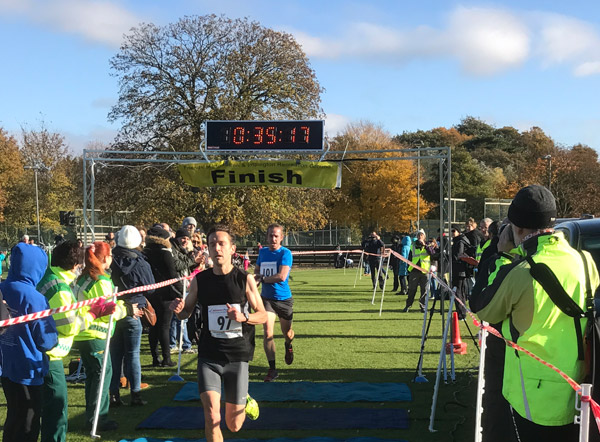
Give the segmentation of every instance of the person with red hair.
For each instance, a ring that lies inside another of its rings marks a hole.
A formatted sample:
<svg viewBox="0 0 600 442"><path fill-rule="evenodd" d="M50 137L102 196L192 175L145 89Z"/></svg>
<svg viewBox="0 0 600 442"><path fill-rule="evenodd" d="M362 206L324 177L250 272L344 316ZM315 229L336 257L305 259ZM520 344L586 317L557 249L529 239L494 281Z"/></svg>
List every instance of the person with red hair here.
<svg viewBox="0 0 600 442"><path fill-rule="evenodd" d="M75 347L79 349L86 375L85 388L86 410L86 423L90 429L93 422L102 372L103 361L110 317L106 316L97 318L89 328L80 332L75 338ZM112 263L112 254L111 247L107 242L97 241L85 249L85 267L76 282L75 294L78 301L101 297L106 297L114 293L114 284L106 272ZM109 387L112 374L112 362L108 360L101 397L100 413L97 429L101 431L115 430L118 426L117 422L108 419L109 401ZM128 315L123 301L117 301L117 306L113 315L114 319L119 320Z"/></svg>

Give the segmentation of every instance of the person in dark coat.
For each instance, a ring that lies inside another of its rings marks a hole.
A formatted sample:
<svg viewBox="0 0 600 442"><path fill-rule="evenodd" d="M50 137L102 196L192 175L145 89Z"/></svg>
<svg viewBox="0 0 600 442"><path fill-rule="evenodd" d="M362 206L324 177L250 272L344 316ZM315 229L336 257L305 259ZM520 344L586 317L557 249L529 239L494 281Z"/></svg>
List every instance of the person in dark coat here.
<svg viewBox="0 0 600 442"><path fill-rule="evenodd" d="M481 416L482 440L492 442L506 442L506 426L512 419L507 401L502 394L502 382L504 373L505 353L506 346L503 340L491 336L486 339L485 361L484 368L485 390L482 397L482 405L483 411ZM488 231L490 244L483 252L477 268L476 281L473 293L480 293L488 284L488 279L497 257L500 226L500 222L496 221L489 224ZM501 333L501 323L488 324Z"/></svg>
<svg viewBox="0 0 600 442"><path fill-rule="evenodd" d="M367 258L370 267L373 290L376 286L378 280L380 288L383 288L384 280L379 268L382 261L381 257L385 251L385 246L376 232L372 232L364 244L364 249L365 253L368 253Z"/></svg>
<svg viewBox="0 0 600 442"><path fill-rule="evenodd" d="M110 394L110 403L111 407L123 405L119 392L121 371L120 367L124 364L124 373L129 381L131 394L131 405L143 405L147 403L140 397L141 385L141 373L140 354L141 338L143 329L140 318L143 314L142 310L147 304L147 297L154 291L149 291L124 295L118 299L123 300L127 309L127 316L116 323L114 336L111 341L111 349L110 353L113 369L109 390ZM113 261L110 267L112 281L119 291L152 284L155 282L150 266L141 252L136 249L142 243L142 236L134 226L128 225L122 227L117 236L117 245L112 251Z"/></svg>
<svg viewBox="0 0 600 442"><path fill-rule="evenodd" d="M199 265L196 263L194 249L192 243L191 235L187 229L182 228L175 231L175 237L170 239L172 252L176 269L179 275L188 275Z"/></svg>
<svg viewBox="0 0 600 442"><path fill-rule="evenodd" d="M470 248L470 243L466 236L460 231L460 226L454 225L451 230L452 238L453 236L452 247L452 286L456 288L456 297L466 304L467 297L469 289L468 290L467 277L469 264L468 264L460 258L467 256L466 251ZM466 311L465 306L456 301L456 309L459 319L464 319L466 315Z"/></svg>
<svg viewBox="0 0 600 442"><path fill-rule="evenodd" d="M192 241L192 237L190 233L191 228L180 228L175 233L175 237L170 239L176 269L179 277L188 276L198 265L195 259L195 252ZM181 321L174 315L172 315L169 334L170 338L170 348L172 353L177 351L179 346L181 326ZM187 327L183 327L182 350L185 353L193 353L192 344L188 336ZM188 226L194 227L194 225L190 224Z"/></svg>
<svg viewBox="0 0 600 442"><path fill-rule="evenodd" d="M169 332L173 313L168 307L174 299L183 297L183 288L182 281L178 282L158 289L150 296L150 300L155 310L157 319L156 324L150 328L149 337L150 348L153 360L153 366L173 366L177 364L171 360ZM170 239L170 233L159 226L154 226L147 231L146 246L143 251L151 267L156 283L179 277L175 264ZM159 356L158 347L159 342L161 347L162 361Z"/></svg>

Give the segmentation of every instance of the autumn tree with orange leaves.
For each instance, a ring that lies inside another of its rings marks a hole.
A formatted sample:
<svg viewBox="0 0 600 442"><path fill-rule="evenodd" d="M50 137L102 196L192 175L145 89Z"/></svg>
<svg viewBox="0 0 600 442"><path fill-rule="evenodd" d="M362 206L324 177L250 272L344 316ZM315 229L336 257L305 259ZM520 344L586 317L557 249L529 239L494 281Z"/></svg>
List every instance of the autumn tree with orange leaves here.
<svg viewBox="0 0 600 442"><path fill-rule="evenodd" d="M357 226L364 233L374 230L399 231L408 231L411 227L411 223L417 220L417 190L416 167L413 160L398 160L396 161L354 161L344 163L342 187L332 204L330 214L331 219L341 224ZM368 122L362 122L348 126L344 132L333 140L331 148L338 150L375 150L396 149L404 147L392 141L389 134L380 127ZM429 211L429 204L423 199L420 204L421 217ZM402 156L398 153L383 153L376 156L383 157Z"/></svg>

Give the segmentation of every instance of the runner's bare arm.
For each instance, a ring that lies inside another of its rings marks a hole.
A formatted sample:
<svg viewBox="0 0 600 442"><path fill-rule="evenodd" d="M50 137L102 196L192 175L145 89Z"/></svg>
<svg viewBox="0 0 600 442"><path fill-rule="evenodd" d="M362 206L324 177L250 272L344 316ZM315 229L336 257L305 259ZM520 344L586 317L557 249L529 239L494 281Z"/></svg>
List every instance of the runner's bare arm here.
<svg viewBox="0 0 600 442"><path fill-rule="evenodd" d="M280 268L279 272L271 276L266 277L262 276L262 282L265 283L271 283L269 284L277 283L285 281L288 276L289 273L291 268L290 266L282 265Z"/></svg>
<svg viewBox="0 0 600 442"><path fill-rule="evenodd" d="M194 310L197 300L197 285L196 278L193 278L189 287L187 296L185 300L178 298L172 301L169 307L177 316L181 320L189 318Z"/></svg>
<svg viewBox="0 0 600 442"><path fill-rule="evenodd" d="M263 303L258 291L256 283L252 275L248 275L246 287L246 296L251 307L254 313L249 314L249 318L248 323L253 325L260 324L264 324L267 320L267 314L264 307Z"/></svg>
<svg viewBox="0 0 600 442"><path fill-rule="evenodd" d="M262 280L262 276L260 272L260 265L258 264L256 264L254 268L254 274L253 276L256 283L260 283Z"/></svg>

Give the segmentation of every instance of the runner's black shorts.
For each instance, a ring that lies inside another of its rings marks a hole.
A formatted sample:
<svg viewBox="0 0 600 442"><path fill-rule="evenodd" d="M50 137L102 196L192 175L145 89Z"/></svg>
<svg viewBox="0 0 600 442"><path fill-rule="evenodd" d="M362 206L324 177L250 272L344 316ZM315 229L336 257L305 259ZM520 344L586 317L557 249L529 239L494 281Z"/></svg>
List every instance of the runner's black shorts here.
<svg viewBox="0 0 600 442"><path fill-rule="evenodd" d="M266 311L274 313L281 319L292 321L293 317L293 297L285 300L279 300L269 299L262 297L263 303Z"/></svg>

